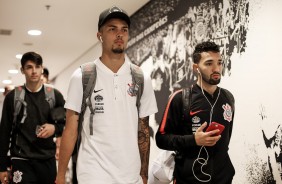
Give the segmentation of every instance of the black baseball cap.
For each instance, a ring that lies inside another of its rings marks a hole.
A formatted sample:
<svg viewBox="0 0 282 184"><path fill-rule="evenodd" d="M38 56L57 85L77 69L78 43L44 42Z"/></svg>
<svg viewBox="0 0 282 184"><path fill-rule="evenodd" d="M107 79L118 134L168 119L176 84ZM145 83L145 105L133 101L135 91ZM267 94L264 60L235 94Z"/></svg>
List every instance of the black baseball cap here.
<svg viewBox="0 0 282 184"><path fill-rule="evenodd" d="M124 20L128 25L129 28L130 26L130 19L127 13L127 12L116 6L114 6L112 7L107 9L102 12L99 17L98 28L99 31L103 24L104 24L110 19L114 18L118 18Z"/></svg>

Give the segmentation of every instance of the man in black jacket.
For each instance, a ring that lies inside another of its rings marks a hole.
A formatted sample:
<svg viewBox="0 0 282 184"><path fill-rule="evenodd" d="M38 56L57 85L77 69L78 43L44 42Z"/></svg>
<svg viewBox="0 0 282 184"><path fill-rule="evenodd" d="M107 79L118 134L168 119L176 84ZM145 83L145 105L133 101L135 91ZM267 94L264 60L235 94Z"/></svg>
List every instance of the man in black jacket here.
<svg viewBox="0 0 282 184"><path fill-rule="evenodd" d="M218 45L212 42L204 42L197 45L193 54L193 70L197 72L198 78L197 83L190 87L190 94L189 98L190 104L188 110L184 111L183 101L182 96L183 90L179 90L171 96L167 105L163 118L156 135L156 143L159 148L167 150L172 150L177 152L175 159L174 181L178 184L184 184L191 183L196 184L200 183L221 184L231 184L235 171L228 154L228 148L232 132L234 113L234 98L232 94L225 89L218 87L221 77L223 63ZM214 130L207 132L206 129L212 122L216 122L225 127L221 135L217 135L219 131L218 127Z"/></svg>
<svg viewBox="0 0 282 184"><path fill-rule="evenodd" d="M56 176L56 164L55 157L56 145L52 139L56 136L61 136L64 126L64 120L54 121L51 115L51 111L56 108L64 106L64 99L61 93L57 90L50 87L49 90L54 90L54 99L55 103L52 108L46 98L45 85L43 85L41 78L43 73L42 58L40 55L34 52L29 52L24 54L21 60L21 72L25 75L26 81L25 85L17 88L13 90L5 97L0 128L0 178L2 183L7 183L8 181L7 169L8 165L8 152L10 152L12 167L12 177L13 183L18 183L29 184L36 183L47 184L54 183ZM14 117L15 107L14 102L16 102L15 97L16 90L20 90L24 90L24 102L18 115Z"/></svg>

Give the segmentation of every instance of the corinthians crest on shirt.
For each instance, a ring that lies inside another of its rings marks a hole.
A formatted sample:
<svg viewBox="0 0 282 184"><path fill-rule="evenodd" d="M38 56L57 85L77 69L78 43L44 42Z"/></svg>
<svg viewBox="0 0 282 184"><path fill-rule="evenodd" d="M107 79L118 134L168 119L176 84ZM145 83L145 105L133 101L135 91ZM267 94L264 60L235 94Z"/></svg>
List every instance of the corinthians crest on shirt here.
<svg viewBox="0 0 282 184"><path fill-rule="evenodd" d="M227 103L223 105L222 106L223 110L224 110L223 114L224 120L228 121L229 122L233 121L232 120L232 112L233 114L231 106Z"/></svg>
<svg viewBox="0 0 282 184"><path fill-rule="evenodd" d="M136 96L138 92L139 86L137 83L132 83L127 85L129 86L129 87L127 91L130 96Z"/></svg>

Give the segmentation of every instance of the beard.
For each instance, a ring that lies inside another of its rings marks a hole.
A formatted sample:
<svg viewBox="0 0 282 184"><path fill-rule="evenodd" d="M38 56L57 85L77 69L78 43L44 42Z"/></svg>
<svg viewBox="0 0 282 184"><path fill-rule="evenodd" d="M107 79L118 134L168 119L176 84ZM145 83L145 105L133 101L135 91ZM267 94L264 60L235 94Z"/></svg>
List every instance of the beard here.
<svg viewBox="0 0 282 184"><path fill-rule="evenodd" d="M112 48L112 52L116 54L119 54L124 53L124 48Z"/></svg>
<svg viewBox="0 0 282 184"><path fill-rule="evenodd" d="M213 79L212 76L214 74L211 74L210 77L203 76L202 78L203 80L204 81L209 84L212 85L216 85L220 83L221 78L217 79Z"/></svg>

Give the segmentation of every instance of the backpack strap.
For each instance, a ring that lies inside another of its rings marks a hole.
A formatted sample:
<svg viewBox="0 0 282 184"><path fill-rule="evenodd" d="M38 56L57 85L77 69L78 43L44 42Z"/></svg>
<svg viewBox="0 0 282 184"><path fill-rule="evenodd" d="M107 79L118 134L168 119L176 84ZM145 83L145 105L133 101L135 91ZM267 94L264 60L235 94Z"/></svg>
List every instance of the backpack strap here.
<svg viewBox="0 0 282 184"><path fill-rule="evenodd" d="M138 111L138 116L139 118L139 113L141 102L140 104L141 97L143 93L144 87L144 76L143 72L140 67L136 65L131 63L130 65L132 78L132 81L135 86L134 89L138 91L135 92L137 92L136 96L137 96L136 102L136 106ZM141 128L141 126L139 123L138 125L138 130L142 129Z"/></svg>
<svg viewBox="0 0 282 184"><path fill-rule="evenodd" d="M189 119L189 113L191 106L192 94L192 90L193 86L187 88L183 88L182 90L182 94L183 110L183 119L184 121L188 121Z"/></svg>
<svg viewBox="0 0 282 184"><path fill-rule="evenodd" d="M14 99L14 106L13 123L15 124L17 120L17 117L20 112L22 105L24 105L23 114L23 116L20 122L23 123L24 123L25 120L27 116L27 104L24 100L25 96L25 90L23 86L18 86L15 88Z"/></svg>
<svg viewBox="0 0 282 184"><path fill-rule="evenodd" d="M88 106L90 110L90 125L89 123L90 129L90 135L93 135L93 117L95 113L91 101L92 92L94 88L96 83L97 73L96 69L96 65L94 62L91 62L81 65L82 76L83 92L83 97L82 101L81 110L79 117L78 132L78 139L80 139L82 128L82 124L84 119L84 115L86 110L87 105Z"/></svg>
<svg viewBox="0 0 282 184"><path fill-rule="evenodd" d="M93 117L95 113L91 103L91 95L96 83L97 73L96 68L96 64L93 62L90 62L83 64L80 66L82 74L83 95L82 99L81 110L78 121L78 133L77 140L72 156L73 161L76 162L81 141L81 135L85 111L87 106L89 107L91 113L90 116L90 125L89 123L90 129L90 134L93 135Z"/></svg>
<svg viewBox="0 0 282 184"><path fill-rule="evenodd" d="M55 98L54 87L53 89L52 85L46 84L42 85L44 86L45 98L48 103L49 103L50 109L53 109L55 106Z"/></svg>

